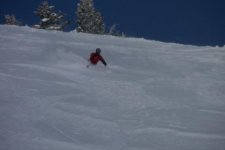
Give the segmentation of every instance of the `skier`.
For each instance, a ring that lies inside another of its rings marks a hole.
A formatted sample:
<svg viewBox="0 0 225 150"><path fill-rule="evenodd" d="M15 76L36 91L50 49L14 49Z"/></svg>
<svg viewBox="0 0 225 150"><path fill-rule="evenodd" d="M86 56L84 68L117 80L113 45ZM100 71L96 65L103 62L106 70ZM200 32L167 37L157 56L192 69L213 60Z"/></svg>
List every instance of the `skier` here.
<svg viewBox="0 0 225 150"><path fill-rule="evenodd" d="M101 49L99 48L97 48L96 51L91 53L90 56L89 61L90 63L86 66L89 67L90 65L90 64L95 65L99 62L97 61L101 61L106 67L107 65L107 64L103 57L102 57L100 53L101 53Z"/></svg>

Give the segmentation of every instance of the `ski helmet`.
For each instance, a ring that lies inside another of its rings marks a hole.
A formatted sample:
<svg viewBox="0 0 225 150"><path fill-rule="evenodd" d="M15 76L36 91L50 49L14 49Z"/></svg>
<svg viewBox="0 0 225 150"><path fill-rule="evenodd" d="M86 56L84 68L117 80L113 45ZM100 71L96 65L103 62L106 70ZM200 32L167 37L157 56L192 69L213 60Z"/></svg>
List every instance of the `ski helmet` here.
<svg viewBox="0 0 225 150"><path fill-rule="evenodd" d="M96 53L100 54L101 53L101 49L99 48L97 48L96 51Z"/></svg>

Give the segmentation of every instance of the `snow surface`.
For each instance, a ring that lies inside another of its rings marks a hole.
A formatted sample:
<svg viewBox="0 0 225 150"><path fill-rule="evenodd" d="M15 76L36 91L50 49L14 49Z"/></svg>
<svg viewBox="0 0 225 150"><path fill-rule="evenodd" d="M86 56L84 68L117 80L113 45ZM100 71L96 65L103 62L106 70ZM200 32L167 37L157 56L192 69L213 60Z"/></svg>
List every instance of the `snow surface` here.
<svg viewBox="0 0 225 150"><path fill-rule="evenodd" d="M0 26L0 150L225 150L225 47L201 47L160 42L134 38L123 38L76 33L65 33L58 31L45 31L26 27ZM107 68L102 64L86 69L87 60L91 51L98 47L102 48L102 54L108 64Z"/></svg>

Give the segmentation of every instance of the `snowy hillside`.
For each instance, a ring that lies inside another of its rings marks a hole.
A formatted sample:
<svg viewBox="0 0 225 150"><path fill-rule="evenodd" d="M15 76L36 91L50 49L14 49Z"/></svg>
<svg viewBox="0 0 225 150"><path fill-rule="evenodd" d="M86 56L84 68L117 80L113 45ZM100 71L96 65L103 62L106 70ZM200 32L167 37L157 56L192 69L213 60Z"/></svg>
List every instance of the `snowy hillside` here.
<svg viewBox="0 0 225 150"><path fill-rule="evenodd" d="M34 29L26 27L0 26L0 150L225 150L225 48L211 47L200 47L158 42L132 38L121 38L109 36L101 36L77 33L64 33L56 31L47 31ZM106 67L100 63L97 67L86 68L89 53L98 47L102 48L102 54L109 65Z"/></svg>

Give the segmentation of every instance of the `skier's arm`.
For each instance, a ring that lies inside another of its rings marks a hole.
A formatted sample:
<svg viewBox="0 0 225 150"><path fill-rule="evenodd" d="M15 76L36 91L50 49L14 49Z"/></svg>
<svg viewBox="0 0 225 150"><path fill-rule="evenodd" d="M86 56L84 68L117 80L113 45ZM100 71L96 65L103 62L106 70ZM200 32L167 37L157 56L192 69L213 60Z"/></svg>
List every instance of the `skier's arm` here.
<svg viewBox="0 0 225 150"><path fill-rule="evenodd" d="M107 64L103 57L100 58L102 59L100 59L102 63L106 66L107 66Z"/></svg>

